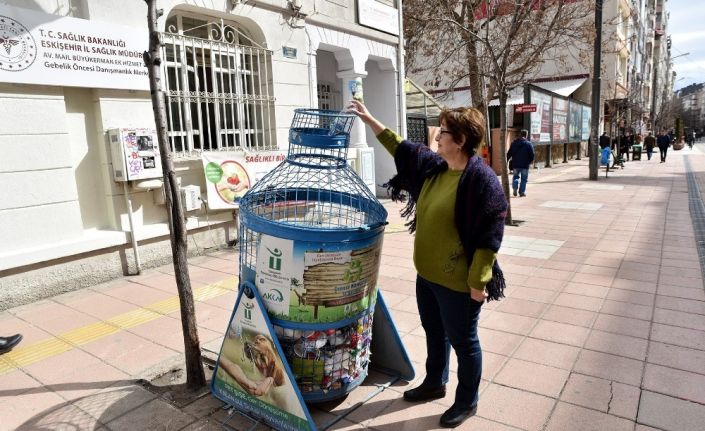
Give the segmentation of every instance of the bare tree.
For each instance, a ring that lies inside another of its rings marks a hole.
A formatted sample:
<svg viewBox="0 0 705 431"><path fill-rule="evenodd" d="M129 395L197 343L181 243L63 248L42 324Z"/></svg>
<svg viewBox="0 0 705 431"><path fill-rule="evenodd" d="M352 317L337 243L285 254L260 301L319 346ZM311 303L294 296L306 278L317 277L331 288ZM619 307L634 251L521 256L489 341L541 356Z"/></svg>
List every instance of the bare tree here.
<svg viewBox="0 0 705 431"><path fill-rule="evenodd" d="M171 152L167 137L166 107L163 92L161 88L161 71L160 67L162 60L160 56L161 36L157 29L157 21L163 12L156 7L156 0L145 0L148 10L149 50L143 53L144 62L148 69L152 102L164 177L165 196L174 268L180 304L181 319L185 350L186 373L187 377L186 388L195 390L205 386L206 380L202 364L200 346L195 314L194 302L187 262L187 229Z"/></svg>
<svg viewBox="0 0 705 431"><path fill-rule="evenodd" d="M426 85L443 85L451 90L462 82L470 86L473 105L481 109L492 99L499 99L500 126L501 180L509 203L509 178L506 164L507 100L510 92L538 76L546 63L553 62L556 73L587 63L591 53L590 45L594 37L594 26L590 20L594 7L593 1L555 0L406 0L404 4L405 24L405 36L408 42L409 71L423 70L428 72ZM510 204L506 220L507 224L514 224Z"/></svg>

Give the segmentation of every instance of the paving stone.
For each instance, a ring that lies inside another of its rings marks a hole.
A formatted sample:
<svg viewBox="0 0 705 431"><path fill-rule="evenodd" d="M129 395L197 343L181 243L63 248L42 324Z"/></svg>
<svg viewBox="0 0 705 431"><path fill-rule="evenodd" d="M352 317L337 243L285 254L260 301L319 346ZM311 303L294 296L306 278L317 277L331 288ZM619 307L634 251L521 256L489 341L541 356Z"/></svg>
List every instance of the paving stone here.
<svg viewBox="0 0 705 431"><path fill-rule="evenodd" d="M518 359L510 359L499 374L495 377L494 381L500 384L552 397L558 397L568 377L569 372L565 370Z"/></svg>
<svg viewBox="0 0 705 431"><path fill-rule="evenodd" d="M647 362L701 374L705 375L705 351L657 342L650 342L649 351Z"/></svg>
<svg viewBox="0 0 705 431"><path fill-rule="evenodd" d="M705 302L703 301L693 300L660 295L656 295L656 306L663 309L668 309L705 315Z"/></svg>
<svg viewBox="0 0 705 431"><path fill-rule="evenodd" d="M542 319L584 327L591 327L597 315L597 313L589 311L566 307L554 304L554 305L549 306L545 313L541 317Z"/></svg>
<svg viewBox="0 0 705 431"><path fill-rule="evenodd" d="M540 339L581 347L585 341L589 333L589 329L587 328L550 321L540 321L529 336Z"/></svg>
<svg viewBox="0 0 705 431"><path fill-rule="evenodd" d="M657 323L652 323L651 338L652 340L701 350L705 350L705 332L696 330L665 325Z"/></svg>
<svg viewBox="0 0 705 431"><path fill-rule="evenodd" d="M599 430L622 431L632 431L634 426L632 421L570 404L559 402L549 421L546 431L563 431L567 430L576 431L595 431Z"/></svg>
<svg viewBox="0 0 705 431"><path fill-rule="evenodd" d="M668 431L702 431L705 420L705 406L692 402L644 390L642 392L637 421L642 424L659 428Z"/></svg>
<svg viewBox="0 0 705 431"><path fill-rule="evenodd" d="M639 402L640 391L638 387L575 373L572 373L561 395L561 400L593 409L634 420L636 416Z"/></svg>
<svg viewBox="0 0 705 431"><path fill-rule="evenodd" d="M525 335L529 333L536 322L537 319L509 313L505 313L498 311L494 311L485 319L480 324L481 327L513 333L521 335Z"/></svg>
<svg viewBox="0 0 705 431"><path fill-rule="evenodd" d="M700 403L705 405L705 375L689 372L652 364L647 364L642 388L653 391Z"/></svg>
<svg viewBox="0 0 705 431"><path fill-rule="evenodd" d="M677 326L701 331L705 331L705 316L703 315L671 310L656 308L654 312L654 317L652 321L673 326Z"/></svg>
<svg viewBox="0 0 705 431"><path fill-rule="evenodd" d="M602 304L602 299L588 296L578 295L567 293L561 293L554 301L555 305L563 306L571 308L580 309L595 312L599 310Z"/></svg>
<svg viewBox="0 0 705 431"><path fill-rule="evenodd" d="M601 309L600 308L600 313L608 314L645 320L651 320L652 314L652 307L611 300L605 300Z"/></svg>
<svg viewBox="0 0 705 431"><path fill-rule="evenodd" d="M571 369L581 349L576 347L533 338L526 338L514 354L515 358L521 359L567 370Z"/></svg>
<svg viewBox="0 0 705 431"><path fill-rule="evenodd" d="M480 340L483 351L485 351L507 356L509 355L521 344L523 337L519 335L480 327L478 330Z"/></svg>
<svg viewBox="0 0 705 431"><path fill-rule="evenodd" d="M590 334L584 346L587 349L599 351L640 360L645 361L648 344L647 340L628 336L593 330Z"/></svg>
<svg viewBox="0 0 705 431"><path fill-rule="evenodd" d="M593 328L602 331L626 335L641 338L648 338L650 331L650 322L642 320L623 317L606 314L599 314L594 324Z"/></svg>
<svg viewBox="0 0 705 431"><path fill-rule="evenodd" d="M529 431L540 430L546 422L550 414L555 400L551 398L495 384L491 384L483 393L478 408L478 416Z"/></svg>
<svg viewBox="0 0 705 431"><path fill-rule="evenodd" d="M195 418L183 413L167 403L159 399L155 399L107 423L107 427L113 430L147 431L158 430L178 430L196 421Z"/></svg>
<svg viewBox="0 0 705 431"><path fill-rule="evenodd" d="M643 362L632 359L594 351L582 350L574 367L575 371L579 373L636 386L641 383L641 377L644 364Z"/></svg>

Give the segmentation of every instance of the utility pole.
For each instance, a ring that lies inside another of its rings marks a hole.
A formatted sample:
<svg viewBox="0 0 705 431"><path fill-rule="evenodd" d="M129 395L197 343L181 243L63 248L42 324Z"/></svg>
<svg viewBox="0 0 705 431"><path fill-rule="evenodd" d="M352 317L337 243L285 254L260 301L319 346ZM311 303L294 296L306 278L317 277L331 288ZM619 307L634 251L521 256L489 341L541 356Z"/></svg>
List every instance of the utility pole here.
<svg viewBox="0 0 705 431"><path fill-rule="evenodd" d="M589 159L589 180L597 181L598 177L598 152L599 126L601 106L601 55L602 33L602 20L603 0L596 0L595 7L595 24L596 34L594 44L594 58L593 69L592 92L591 137L588 149Z"/></svg>

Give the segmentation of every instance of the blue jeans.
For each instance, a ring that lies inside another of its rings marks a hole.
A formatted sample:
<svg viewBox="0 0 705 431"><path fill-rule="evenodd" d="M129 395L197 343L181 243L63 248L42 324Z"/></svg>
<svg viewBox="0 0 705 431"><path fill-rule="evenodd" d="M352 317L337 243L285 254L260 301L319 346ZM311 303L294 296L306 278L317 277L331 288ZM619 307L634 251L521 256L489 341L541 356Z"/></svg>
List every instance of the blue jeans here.
<svg viewBox="0 0 705 431"><path fill-rule="evenodd" d="M426 377L423 384L434 388L447 383L449 376L449 362L451 345L455 351L458 361L458 384L454 403L462 407L472 407L478 403L478 393L482 369L482 354L477 329L482 303L473 300L469 293L461 293L431 282L417 276L416 287L417 301L421 322L426 334L427 357L426 362Z"/></svg>
<svg viewBox="0 0 705 431"><path fill-rule="evenodd" d="M527 168L522 169L514 168L513 171L512 186L513 190L517 190L517 187L519 187L519 195L525 195L526 187L528 180L529 169ZM518 182L521 175L521 183Z"/></svg>

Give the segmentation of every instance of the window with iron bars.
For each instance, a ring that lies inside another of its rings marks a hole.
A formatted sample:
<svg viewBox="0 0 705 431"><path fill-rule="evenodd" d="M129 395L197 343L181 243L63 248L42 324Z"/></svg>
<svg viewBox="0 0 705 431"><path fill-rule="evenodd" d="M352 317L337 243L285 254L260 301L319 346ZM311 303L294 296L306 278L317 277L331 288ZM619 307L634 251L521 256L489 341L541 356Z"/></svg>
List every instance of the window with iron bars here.
<svg viewBox="0 0 705 431"><path fill-rule="evenodd" d="M259 46L241 29L224 21L210 22L182 15L176 15L169 18L166 26L167 32L163 34L162 69L164 91L167 110L168 136L172 151L178 156L196 156L203 151L244 149L252 151L276 149L276 132L272 72L272 51Z"/></svg>

